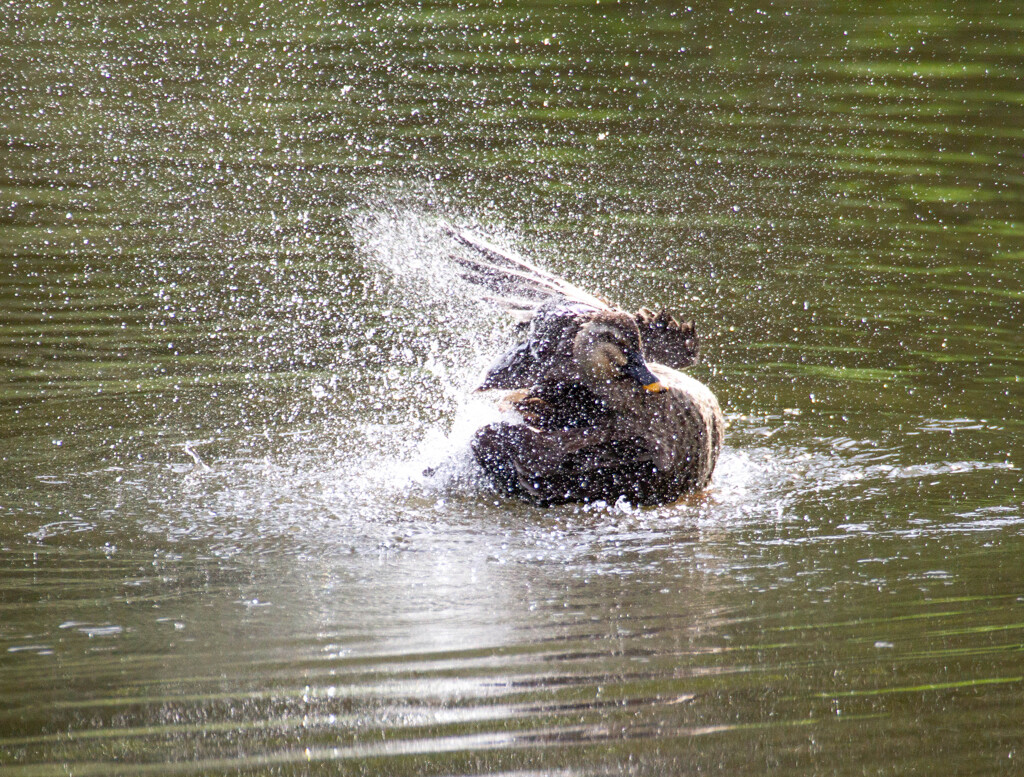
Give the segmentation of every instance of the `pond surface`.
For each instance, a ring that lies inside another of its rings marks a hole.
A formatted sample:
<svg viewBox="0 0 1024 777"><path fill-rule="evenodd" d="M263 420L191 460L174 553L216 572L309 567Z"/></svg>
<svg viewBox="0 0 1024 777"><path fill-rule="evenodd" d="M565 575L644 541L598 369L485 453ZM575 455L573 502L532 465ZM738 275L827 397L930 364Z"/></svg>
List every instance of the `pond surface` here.
<svg viewBox="0 0 1024 777"><path fill-rule="evenodd" d="M4 775L271 774L473 775L712 774L1020 774L1024 757L1024 348L1024 55L1021 18L1009 2L817 5L554 2L265 3L107 2L11 4L0 29L0 370L0 770ZM539 509L498 498L481 484L464 451L469 435L493 410L470 389L510 336L510 327L436 267L438 219L479 226L558 273L625 306L668 306L698 320L706 358L690 371L717 392L731 425L711 490L672 506L636 510L625 504Z"/></svg>

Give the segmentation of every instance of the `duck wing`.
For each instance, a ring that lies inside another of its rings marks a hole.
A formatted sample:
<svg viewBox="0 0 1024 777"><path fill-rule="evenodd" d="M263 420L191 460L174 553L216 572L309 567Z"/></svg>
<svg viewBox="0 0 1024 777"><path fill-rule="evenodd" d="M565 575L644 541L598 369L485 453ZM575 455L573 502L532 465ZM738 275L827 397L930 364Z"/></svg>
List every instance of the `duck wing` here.
<svg viewBox="0 0 1024 777"><path fill-rule="evenodd" d="M530 323L541 308L561 316L595 310L615 310L610 303L539 267L518 254L468 230L442 222L440 227L455 243L450 258L460 267L463 278L483 291L481 299L499 305L521 324ZM647 359L677 369L685 368L697 362L699 355L699 341L693 321L679 321L666 309L656 312L642 307L633 317L637 323ZM537 376L538 367L521 346L506 354L496 367L501 378L491 381L491 388L526 385Z"/></svg>
<svg viewBox="0 0 1024 777"><path fill-rule="evenodd" d="M700 345L694 321L679 321L667 310L663 309L656 313L647 308L642 308L633 316L639 328L646 359L676 369L682 369L696 363L699 358Z"/></svg>
<svg viewBox="0 0 1024 777"><path fill-rule="evenodd" d="M614 309L608 302L583 290L560 277L542 269L513 251L497 245L470 231L442 223L442 230L454 241L455 249L449 256L461 269L463 278L484 291L482 299L499 305L521 322L529 321L540 306L553 301L580 304L601 310Z"/></svg>
<svg viewBox="0 0 1024 777"><path fill-rule="evenodd" d="M521 326L525 337L496 361L488 371L479 389L519 389L537 385L543 382L560 385L577 375L572 349L573 338L581 322L596 313L595 307L584 303L566 302L559 298L553 298L524 313Z"/></svg>

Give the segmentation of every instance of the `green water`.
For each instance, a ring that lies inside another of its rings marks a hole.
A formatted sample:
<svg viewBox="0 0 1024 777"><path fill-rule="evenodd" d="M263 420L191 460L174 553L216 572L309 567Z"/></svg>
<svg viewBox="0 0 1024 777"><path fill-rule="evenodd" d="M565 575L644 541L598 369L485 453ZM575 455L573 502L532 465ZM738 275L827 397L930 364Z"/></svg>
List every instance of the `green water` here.
<svg viewBox="0 0 1024 777"><path fill-rule="evenodd" d="M0 774L750 775L1019 774L1024 756L1024 406L1024 121L1022 23L1014 3L777 4L573 3L201 3L6 3L0 33ZM710 493L667 508L534 508L497 499L476 481L463 445L487 411L469 390L510 334L501 318L461 300L458 288L421 261L437 218L480 225L557 272L626 306L669 306L697 319L707 358L691 371L718 393L731 427Z"/></svg>

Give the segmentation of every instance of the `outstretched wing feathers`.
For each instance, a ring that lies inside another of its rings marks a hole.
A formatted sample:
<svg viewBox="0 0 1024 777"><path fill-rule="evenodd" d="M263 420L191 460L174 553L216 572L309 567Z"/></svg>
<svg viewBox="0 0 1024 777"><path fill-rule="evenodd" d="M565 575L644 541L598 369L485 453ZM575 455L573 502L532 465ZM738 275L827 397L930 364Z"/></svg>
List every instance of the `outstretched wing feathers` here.
<svg viewBox="0 0 1024 777"><path fill-rule="evenodd" d="M656 314L648 308L642 308L633 316L639 328L646 359L680 370L697 362L699 358L699 340L693 321L679 321L664 309Z"/></svg>
<svg viewBox="0 0 1024 777"><path fill-rule="evenodd" d="M581 303L603 310L612 309L609 303L585 291L563 279L538 267L512 251L498 246L468 231L443 223L441 228L460 246L471 250L452 255L452 259L465 271L464 278L497 294L496 300L505 307L524 309L523 302L531 303L533 308L553 298L562 298L569 302Z"/></svg>
<svg viewBox="0 0 1024 777"><path fill-rule="evenodd" d="M511 250L501 247L474 233L442 222L440 229L453 240L458 249L449 253L451 260L460 268L462 277L483 291L478 297L502 308L520 323L528 323L541 306L553 302L567 305L578 304L601 310L614 310L608 302L541 268ZM665 309L657 313L642 307L633 317L638 326L647 359L678 369L686 367L698 361L699 340L692 321L678 321ZM505 366L492 387L501 387L529 371L521 357Z"/></svg>
<svg viewBox="0 0 1024 777"><path fill-rule="evenodd" d="M510 303L521 302L530 302L535 307L541 301L562 294L558 287L544 280L510 268L502 268L481 259L471 258L453 253L449 257L463 269L462 278L500 294L521 295L519 300L512 296L508 298Z"/></svg>

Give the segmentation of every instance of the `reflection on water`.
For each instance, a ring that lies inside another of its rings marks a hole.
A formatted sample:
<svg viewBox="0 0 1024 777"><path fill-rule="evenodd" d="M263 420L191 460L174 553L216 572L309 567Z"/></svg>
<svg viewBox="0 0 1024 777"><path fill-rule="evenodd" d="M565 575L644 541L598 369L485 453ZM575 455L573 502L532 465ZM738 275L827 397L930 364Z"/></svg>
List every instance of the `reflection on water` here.
<svg viewBox="0 0 1024 777"><path fill-rule="evenodd" d="M830 14L756 6L391 4L387 7L168 3L139 7L99 2L21 5L0 35L5 151L0 168L0 365L0 770L5 774L279 773L512 774L1013 773L1021 752L1024 509L1020 475L1021 263L1019 25L999 6L834 9ZM731 426L712 490L674 505L640 510L625 504L535 508L494 497L464 453L470 435L495 410L469 390L509 336L508 323L464 300L432 237L437 218L480 224L556 271L631 308L655 301L697 318L708 357L694 372L721 397Z"/></svg>

